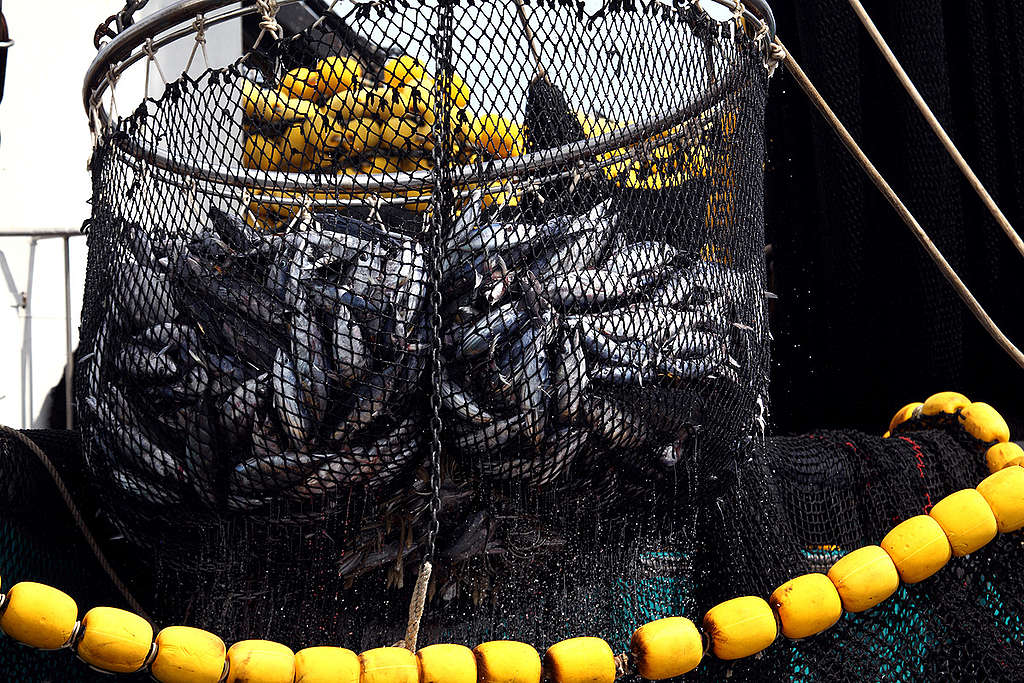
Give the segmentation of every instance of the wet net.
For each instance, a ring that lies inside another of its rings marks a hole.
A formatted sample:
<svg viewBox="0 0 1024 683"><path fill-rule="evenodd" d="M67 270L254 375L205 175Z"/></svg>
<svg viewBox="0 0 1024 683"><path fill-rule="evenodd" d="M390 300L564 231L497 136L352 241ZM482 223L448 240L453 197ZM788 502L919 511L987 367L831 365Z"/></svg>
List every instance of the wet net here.
<svg viewBox="0 0 1024 683"><path fill-rule="evenodd" d="M540 641L557 613L568 627L600 632L610 626L609 604L630 597L621 584L636 570L689 574L697 561L696 505L763 456L768 354L763 277L763 131L766 37L727 12L721 24L695 5L609 6L591 15L574 6L485 3L359 5L333 13L292 37L265 31L254 48L228 67L178 79L104 132L93 156L93 209L77 393L86 467L108 517L153 571L154 614L188 618L230 637L270 631L288 639L339 634L379 645L404 626L405 586L426 555L436 556L431 598L464 636L505 633ZM574 584L551 594L544 587L554 578Z"/></svg>

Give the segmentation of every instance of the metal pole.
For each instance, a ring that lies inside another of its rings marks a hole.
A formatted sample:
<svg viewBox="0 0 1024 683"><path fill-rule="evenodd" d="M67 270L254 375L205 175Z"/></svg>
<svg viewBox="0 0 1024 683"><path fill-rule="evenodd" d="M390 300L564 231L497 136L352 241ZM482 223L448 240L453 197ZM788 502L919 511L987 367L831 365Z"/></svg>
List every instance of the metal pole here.
<svg viewBox="0 0 1024 683"><path fill-rule="evenodd" d="M64 261L65 307L66 347L66 363L64 376L65 380L65 425L68 430L73 429L72 406L72 393L73 362L71 311L70 266L69 245L69 237L63 237Z"/></svg>
<svg viewBox="0 0 1024 683"><path fill-rule="evenodd" d="M27 284L23 302L24 315L22 353L22 429L28 428L31 424L34 401L34 395L32 345L32 299L34 276L34 264L37 245L37 240L33 238L30 242L30 247Z"/></svg>

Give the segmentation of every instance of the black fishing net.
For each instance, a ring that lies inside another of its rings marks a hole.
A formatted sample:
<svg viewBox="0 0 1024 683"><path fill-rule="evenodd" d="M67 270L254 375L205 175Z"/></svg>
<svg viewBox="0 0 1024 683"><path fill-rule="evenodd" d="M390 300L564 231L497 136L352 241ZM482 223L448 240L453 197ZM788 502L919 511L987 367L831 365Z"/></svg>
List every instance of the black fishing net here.
<svg viewBox="0 0 1024 683"><path fill-rule="evenodd" d="M908 442L859 435L808 437L766 445L768 354L763 220L765 35L749 22L713 19L694 3L584 6L484 2L357 5L281 40L267 32L236 63L195 77L182 76L103 133L93 157L93 212L76 392L83 442L80 467L134 577L133 589L160 624L185 623L210 629L226 640L268 636L295 647L326 642L358 649L393 643L403 635L414 572L437 543L422 643L519 639L541 647L572 635L602 635L620 652L634 627L663 615L699 617L716 602L743 594L767 596L778 585L880 535L919 504ZM802 644L778 644L757 659L732 666L734 674L891 675L895 649L910 672L941 672L930 639L1019 638L998 616L1018 598L999 595L960 625L951 618L958 596L1005 583L1015 570L1011 536L883 607ZM926 490L935 496L979 481L984 458L938 433L923 451L952 464ZM697 675L720 678L729 666L708 660ZM1017 656L992 646L982 667ZM925 595L936 601L900 620ZM928 644L912 659L908 643ZM869 482L877 497L858 496Z"/></svg>
<svg viewBox="0 0 1024 683"><path fill-rule="evenodd" d="M730 21L721 25L695 6L607 9L593 16L562 6L531 6L525 27L514 3L426 4L353 8L280 41L264 34L256 48L228 67L172 82L159 100L148 100L104 136L94 155L90 257L77 388L88 470L118 529L152 559L169 609L203 610L201 619L240 635L269 623L294 629L365 628L381 615L350 611L363 584L378 603L384 583L400 586L427 554L432 504L440 505L435 592L441 602L476 604L540 580L545 562L570 563L593 576L582 580L593 606L576 617L590 623L639 549L624 538L647 537L653 546L693 544L692 529L668 530L651 518L650 505L676 508L676 495L759 456L765 423L768 337L764 320L762 187L766 41ZM277 585L290 575L287 587L320 618L281 620ZM247 188L210 180L233 169L251 173ZM473 609L472 630L495 626L498 615ZM542 628L545 606L531 614L508 615Z"/></svg>

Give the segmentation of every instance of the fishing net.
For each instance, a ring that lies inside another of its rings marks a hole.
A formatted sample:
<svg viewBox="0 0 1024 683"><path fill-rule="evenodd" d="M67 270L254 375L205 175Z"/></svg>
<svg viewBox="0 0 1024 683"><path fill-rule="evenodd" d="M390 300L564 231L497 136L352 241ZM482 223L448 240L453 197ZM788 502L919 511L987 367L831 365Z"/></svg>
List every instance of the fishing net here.
<svg viewBox="0 0 1024 683"><path fill-rule="evenodd" d="M607 627L606 605L639 560L686 573L696 560L695 502L762 457L768 353L763 276L762 190L766 36L727 11L721 23L696 6L609 6L591 16L573 7L489 3L356 6L279 40L270 29L235 64L177 80L103 132L92 160L93 208L77 392L86 466L108 516L153 568L159 604L238 637L271 627L294 636L343 632L379 644L382 629L401 628L406 594L395 591L430 551L433 514L437 514L435 598L469 630L539 635L570 603L538 591L555 567L577 585L570 624ZM284 604L307 617L281 617Z"/></svg>
<svg viewBox="0 0 1024 683"><path fill-rule="evenodd" d="M455 608L451 599L430 602L422 642L477 642L490 637L530 637L541 648L565 636L600 633L616 648L623 648L634 625L661 616L682 614L696 619L721 596L775 589L770 576L781 581L803 572L826 570L845 551L878 541L897 522L927 510L946 493L973 485L986 474L978 448L953 431L919 430L888 439L852 431L825 431L768 440L764 456L772 469L769 497L750 504L746 495L762 490L763 469L722 489L714 513L697 512L701 553L686 556L693 548L640 542L629 532L619 533L614 543L637 546L622 575L585 585L603 573L571 560L546 572L537 584L517 589L516 597ZM868 612L846 616L825 633L800 642L781 638L757 658L727 664L708 657L688 679L720 680L729 673L736 680L788 679L793 680L1017 680L1024 669L1019 643L1024 636L1024 604L1018 587L1024 561L1019 534L1004 535L966 558L959 558L924 583L902 587L894 596ZM84 605L120 603L62 510L48 476L20 442L0 437L1 475L18 483L17 494L3 498L2 560L5 582L43 579L72 593ZM376 619L382 607L398 613L381 588L359 611L320 631L302 633L297 624L335 612L334 596L317 587L303 586L321 596L322 604L284 599L300 595L278 586L260 598L281 603L280 617L243 636L273 636L296 648L322 641L354 648L375 646L402 633L397 627L364 634L358 623ZM0 663L24 680L100 680L68 653L37 652L0 639ZM79 445L65 433L28 432L73 485L81 473ZM135 545L126 542L105 544L121 572L138 592L146 575L134 568ZM223 620L203 609L184 615L189 623L218 624ZM84 511L92 510L93 499L84 493L75 497ZM764 548L793 548L793 554L764 555ZM89 523L99 534L108 524L89 515ZM190 600L197 608L215 595L207 595ZM583 548L592 558L607 560L607 555ZM241 598L237 585L219 588ZM40 517L40 505L58 512ZM590 608L600 616L581 617Z"/></svg>
<svg viewBox="0 0 1024 683"><path fill-rule="evenodd" d="M744 594L765 595L793 575L823 568L844 551L872 541L933 497L979 481L984 458L952 436L931 432L916 441L831 433L766 443L769 333L766 324L763 195L767 33L737 12L712 17L697 3L576 5L426 2L325 7L294 36L263 15L254 46L231 65L173 79L159 95L97 130L82 341L75 383L82 437L81 470L137 579L132 587L159 623L189 623L236 639L267 636L297 647L325 642L358 649L393 643L403 635L412 577L427 555L436 560L421 641L475 643L494 638L517 638L541 647L570 635L603 635L619 652L635 626L665 614L697 618L720 600ZM865 617L848 617L827 636L777 648L732 669L737 674L891 675L896 648L907 671L941 673L950 662L930 656L928 642L1020 639L1001 612L1017 598L1000 592L1016 567L1012 536ZM1019 656L991 644L977 668L988 671ZM986 601L961 624L952 619L957 598ZM722 677L729 665L708 663L702 675Z"/></svg>

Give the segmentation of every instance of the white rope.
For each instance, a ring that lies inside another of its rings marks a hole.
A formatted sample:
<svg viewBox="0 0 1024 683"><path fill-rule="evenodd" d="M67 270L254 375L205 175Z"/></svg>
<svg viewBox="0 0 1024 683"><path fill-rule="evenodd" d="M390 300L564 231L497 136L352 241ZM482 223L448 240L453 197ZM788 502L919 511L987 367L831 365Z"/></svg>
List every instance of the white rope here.
<svg viewBox="0 0 1024 683"><path fill-rule="evenodd" d="M851 6L886 60L896 76L948 153L993 217L1021 255L1024 255L1024 242L976 175L933 113L860 2L856 0L849 0Z"/></svg>
<svg viewBox="0 0 1024 683"><path fill-rule="evenodd" d="M987 332L1014 361L1019 367L1024 368L1024 355L1006 336L991 318L948 262L913 215L873 164L792 56L785 49L780 39L776 37L780 52L785 53L784 62L787 69L793 76L801 88L830 125L870 179L896 211L967 307Z"/></svg>
<svg viewBox="0 0 1024 683"><path fill-rule="evenodd" d="M419 573L410 602L409 615L405 637L400 646L415 652L421 623L425 610L426 597L433 566L430 561L424 561Z"/></svg>
<svg viewBox="0 0 1024 683"><path fill-rule="evenodd" d="M146 40L143 46L143 50L147 56L145 87L146 89L145 96L149 96L149 71L150 63L154 64L165 87L168 82L156 57L157 50L154 47L152 38Z"/></svg>
<svg viewBox="0 0 1024 683"><path fill-rule="evenodd" d="M193 22L193 26L195 31L195 40L189 58L183 72L187 73L190 69L198 49L201 48L203 56L207 69L211 68L207 52L206 43L206 35L205 16L202 14L198 14Z"/></svg>
<svg viewBox="0 0 1024 683"><path fill-rule="evenodd" d="M768 70L769 78L773 76L779 64L784 62L788 56L782 44L776 41L770 41L768 47L768 58L766 64ZM763 27L766 34L767 34L767 27Z"/></svg>
<svg viewBox="0 0 1024 683"><path fill-rule="evenodd" d="M313 28L318 28L325 20L328 14L332 13L333 9L339 0L332 0L326 9L316 21L312 25Z"/></svg>
<svg viewBox="0 0 1024 683"><path fill-rule="evenodd" d="M255 0L262 16L262 20L259 24L261 31L256 40L253 46L254 50L259 45L266 33L270 33L276 40L281 38L281 28L276 19L278 8L277 0Z"/></svg>
<svg viewBox="0 0 1024 683"><path fill-rule="evenodd" d="M116 87L119 77L112 65L108 69L107 81L108 81L110 88L110 122L113 123L119 119L119 114L117 108L115 93Z"/></svg>

